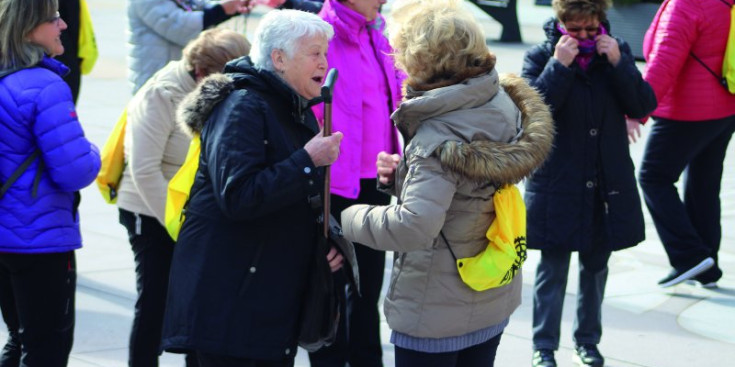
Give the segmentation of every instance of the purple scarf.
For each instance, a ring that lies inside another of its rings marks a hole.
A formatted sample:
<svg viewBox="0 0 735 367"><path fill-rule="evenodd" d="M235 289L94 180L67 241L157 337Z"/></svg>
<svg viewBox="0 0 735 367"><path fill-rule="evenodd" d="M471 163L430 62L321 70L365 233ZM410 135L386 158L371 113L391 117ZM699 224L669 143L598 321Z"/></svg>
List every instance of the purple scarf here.
<svg viewBox="0 0 735 367"><path fill-rule="evenodd" d="M596 49L596 40L589 38L582 40L577 39L578 43L579 54L575 57L575 61L582 69L586 71L595 53ZM562 35L568 35L568 33L558 22L556 28L561 32ZM607 34L605 27L600 23L598 34Z"/></svg>

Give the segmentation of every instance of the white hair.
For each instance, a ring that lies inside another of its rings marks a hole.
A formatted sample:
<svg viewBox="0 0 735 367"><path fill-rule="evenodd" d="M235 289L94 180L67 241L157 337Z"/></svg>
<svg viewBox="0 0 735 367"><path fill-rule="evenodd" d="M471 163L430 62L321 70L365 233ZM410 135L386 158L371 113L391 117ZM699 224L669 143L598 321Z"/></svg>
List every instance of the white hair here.
<svg viewBox="0 0 735 367"><path fill-rule="evenodd" d="M250 56L256 68L265 70L274 71L271 55L272 51L276 49L284 51L288 58L292 58L301 39L306 37L323 36L329 41L333 37L334 33L332 26L314 14L296 10L272 10L267 13L260 22L255 32L253 45Z"/></svg>

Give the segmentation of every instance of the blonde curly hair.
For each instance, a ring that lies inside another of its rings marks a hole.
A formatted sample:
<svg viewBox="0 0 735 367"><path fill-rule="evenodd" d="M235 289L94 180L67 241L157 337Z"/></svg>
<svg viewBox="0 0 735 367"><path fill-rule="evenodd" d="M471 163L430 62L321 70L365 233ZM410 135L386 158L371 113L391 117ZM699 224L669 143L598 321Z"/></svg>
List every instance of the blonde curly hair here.
<svg viewBox="0 0 735 367"><path fill-rule="evenodd" d="M466 79L491 71L495 65L496 58L488 49L483 32L472 14L464 8L460 0L405 0L396 2L393 8L389 30L389 36L397 65L409 75L405 83L416 90L428 90L459 83Z"/></svg>

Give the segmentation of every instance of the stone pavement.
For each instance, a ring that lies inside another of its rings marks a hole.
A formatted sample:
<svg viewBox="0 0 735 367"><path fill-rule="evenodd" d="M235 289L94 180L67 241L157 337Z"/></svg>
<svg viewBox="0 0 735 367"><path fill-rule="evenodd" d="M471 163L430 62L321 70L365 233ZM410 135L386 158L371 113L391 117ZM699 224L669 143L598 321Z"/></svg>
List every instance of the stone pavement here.
<svg viewBox="0 0 735 367"><path fill-rule="evenodd" d="M615 253L610 262L610 273L603 311L604 334L600 349L607 358L608 366L622 367L643 366L654 367L733 366L735 358L735 168L735 148L730 146L723 183L723 236L720 260L725 273L717 290L706 290L689 285L681 285L665 290L658 288L655 283L669 271L667 260L649 217L646 224L648 240L633 249ZM85 247L78 252L77 324L74 346L69 365L75 367L115 367L127 365L127 343L135 298L134 264L125 232L117 222L117 208L104 203L94 186L83 190L81 213ZM125 2L120 0L88 0L95 26L100 58L92 74L84 78L78 111L87 135L94 142L101 146L130 95L130 90L125 81ZM531 300L533 277L539 253L531 251L524 270L523 304L514 314L501 342L497 359L497 366L529 366L531 350ZM552 13L549 7L535 7L532 0L519 0L519 11L525 44L510 45L490 42L490 48L498 57L498 69L502 72L520 72L523 51L544 38L539 25ZM560 366L571 366L571 330L574 317L574 297L576 293L577 275L571 272L563 319L561 348L557 355ZM490 39L499 37L500 26L478 10L478 15ZM384 361L386 366L393 366L393 347L388 343L389 329L383 321ZM235 29L246 30L251 37L258 17L266 9L257 9L257 13L249 17L247 27L242 22L232 25ZM179 355L163 354L161 366L183 366L183 359ZM643 142L630 146L635 163L640 161ZM309 366L306 354L300 350L296 366ZM0 341L8 336L4 328L0 327ZM391 274L388 264L386 278Z"/></svg>

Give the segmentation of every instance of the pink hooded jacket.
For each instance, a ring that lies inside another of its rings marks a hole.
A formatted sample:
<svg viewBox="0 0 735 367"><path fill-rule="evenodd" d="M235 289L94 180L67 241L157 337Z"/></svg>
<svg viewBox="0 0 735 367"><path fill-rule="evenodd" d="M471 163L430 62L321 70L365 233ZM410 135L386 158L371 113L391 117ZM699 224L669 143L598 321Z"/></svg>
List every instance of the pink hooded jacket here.
<svg viewBox="0 0 735 367"><path fill-rule="evenodd" d="M339 74L335 87L332 108L332 121L333 131L341 131L344 135L340 149L340 158L332 165L331 188L332 193L351 199L357 198L360 190L360 170L363 139L363 124L390 124L392 146L378 147L376 151L382 150L392 153L400 153L397 131L390 120L380 121L371 116L363 116L363 100L370 99L390 103L389 114L398 107L402 98L401 87L405 75L396 69L391 55L393 51L383 33L385 26L385 19L379 14L375 21L368 23L362 15L333 0L327 0L320 11L319 16L334 27L335 35L329 43L328 58L329 68L338 68ZM387 88L391 91L389 96L382 95L376 86L374 93L364 94L362 84L374 82L363 77L359 36L363 32L368 32L371 39L374 52L383 70L378 73L385 75ZM323 105L319 104L312 108L319 122L323 121Z"/></svg>
<svg viewBox="0 0 735 367"><path fill-rule="evenodd" d="M730 10L725 3L733 4L732 0L705 0L666 0L661 6L645 36L643 50L647 63L644 78L652 87L658 101L658 107L651 115L680 121L698 121L718 119L735 115L735 95L729 94L707 70L690 55L690 51L698 57L719 76L722 72L722 65L725 52L730 22Z"/></svg>

